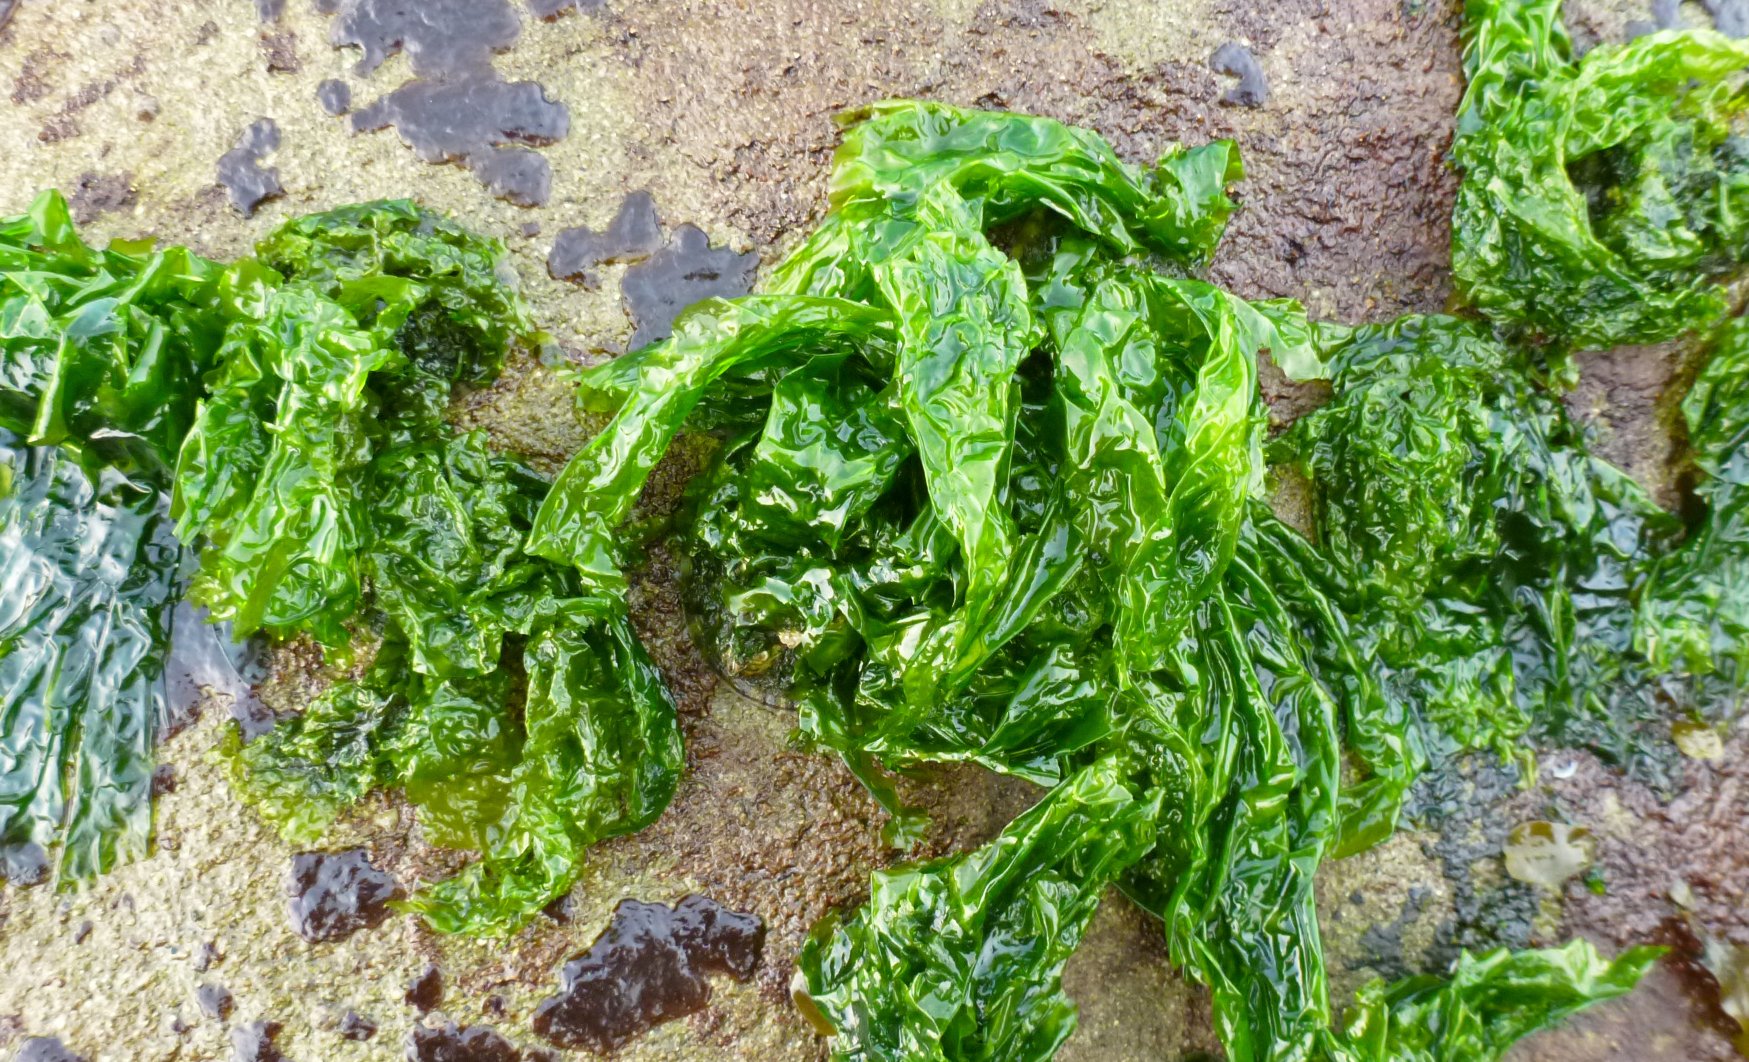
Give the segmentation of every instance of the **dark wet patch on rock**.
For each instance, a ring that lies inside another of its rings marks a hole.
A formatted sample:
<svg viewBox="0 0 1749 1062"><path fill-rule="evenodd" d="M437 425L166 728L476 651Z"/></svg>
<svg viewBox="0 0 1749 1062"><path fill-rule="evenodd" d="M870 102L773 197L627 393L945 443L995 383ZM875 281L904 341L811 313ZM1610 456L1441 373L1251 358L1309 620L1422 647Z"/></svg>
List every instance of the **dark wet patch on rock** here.
<svg viewBox="0 0 1749 1062"><path fill-rule="evenodd" d="M337 79L325 79L317 87L317 99L324 112L332 116L345 115L351 108L351 89L346 83Z"/></svg>
<svg viewBox="0 0 1749 1062"><path fill-rule="evenodd" d="M713 993L707 974L723 974L745 982L760 962L765 936L764 922L756 916L729 910L707 898L690 894L673 907L625 899L616 907L610 924L588 949L563 967L559 992L539 1005L533 1019L534 1032L558 1046L604 1052L614 1050L654 1026L703 1010Z"/></svg>
<svg viewBox="0 0 1749 1062"><path fill-rule="evenodd" d="M370 1040L378 1030L377 1023L353 1010L349 1009L338 1022L337 1031L343 1039L359 1042Z"/></svg>
<svg viewBox="0 0 1749 1062"><path fill-rule="evenodd" d="M1260 108L1267 100L1269 92L1264 72L1249 48L1237 42L1228 42L1218 47L1210 59L1210 66L1216 73L1239 78L1238 84L1225 92L1220 98L1221 104Z"/></svg>
<svg viewBox="0 0 1749 1062"><path fill-rule="evenodd" d="M351 121L355 133L393 128L423 162L462 164L497 196L522 207L542 205L550 195L551 165L531 148L551 144L568 133L569 109L548 98L540 83L504 81L490 63L493 55L508 48L519 36L521 20L507 0L438 0L413 6L398 0L326 0L317 9L339 13L330 36L335 45L358 47L364 54L355 68L360 75L368 74L394 53L405 52L416 77L357 111Z"/></svg>
<svg viewBox="0 0 1749 1062"><path fill-rule="evenodd" d="M218 182L225 188L232 206L246 217L251 216L260 203L284 193L277 168L261 166L263 159L279 147L281 139L277 125L272 119L262 118L251 124L242 135L233 149L220 158L217 169Z"/></svg>
<svg viewBox="0 0 1749 1062"><path fill-rule="evenodd" d="M592 289L599 285L599 278L589 271L598 265L637 261L646 258L662 247L662 231L652 195L646 189L627 194L607 228L597 232L585 226L566 228L556 236L547 261L548 272L554 279L574 281Z"/></svg>
<svg viewBox="0 0 1749 1062"><path fill-rule="evenodd" d="M409 1062L521 1062L523 1056L520 1050L489 1026L459 1027L452 1022L438 1028L416 1026L409 1032L406 1056Z"/></svg>
<svg viewBox="0 0 1749 1062"><path fill-rule="evenodd" d="M441 969L434 964L428 964L410 984L404 996L405 1002L421 1014L428 1012L438 1007L442 1000L443 984Z"/></svg>
<svg viewBox="0 0 1749 1062"><path fill-rule="evenodd" d="M520 206L541 206L550 195L551 171L545 158L520 145L545 146L563 137L568 132L569 110L549 99L538 82L504 82L491 73L465 76L453 81L411 81L353 114L352 122L355 132L377 131L392 126L420 159L432 163L449 162L465 166L497 196Z"/></svg>
<svg viewBox="0 0 1749 1062"><path fill-rule="evenodd" d="M52 75L71 58L67 55L48 48L37 48L26 55L19 73L15 77L10 97L14 104L28 104L49 95L54 89Z"/></svg>
<svg viewBox="0 0 1749 1062"><path fill-rule="evenodd" d="M329 13L339 12L330 35L334 45L358 47L363 54L355 68L358 75L367 75L396 53L405 52L416 77L439 78L488 66L492 55L510 48L520 33L520 20L506 0L427 0L415 5L402 0L347 0L324 6Z"/></svg>
<svg viewBox="0 0 1749 1062"><path fill-rule="evenodd" d="M301 62L297 53L297 39L295 33L285 32L264 35L260 38L259 45L269 73L294 73L301 69Z"/></svg>
<svg viewBox="0 0 1749 1062"><path fill-rule="evenodd" d="M127 172L107 175L87 170L79 176L66 194L76 222L82 225L88 224L102 214L131 209L137 201L132 174Z"/></svg>
<svg viewBox="0 0 1749 1062"><path fill-rule="evenodd" d="M87 1062L85 1056L76 1054L65 1046L57 1037L31 1037L24 1042L16 1056L16 1062Z"/></svg>
<svg viewBox="0 0 1749 1062"><path fill-rule="evenodd" d="M196 990L196 1001L200 1010L207 1018L217 1021L223 1021L228 1018L234 1008L234 998L232 993L223 986L208 983L198 986Z"/></svg>
<svg viewBox="0 0 1749 1062"><path fill-rule="evenodd" d="M275 1041L282 1028L281 1023L274 1021L260 1021L234 1027L230 1030L231 1062L290 1062L276 1047Z"/></svg>
<svg viewBox="0 0 1749 1062"><path fill-rule="evenodd" d="M47 850L32 841L0 845L0 878L18 887L34 887L47 882L51 873L51 865Z"/></svg>
<svg viewBox="0 0 1749 1062"><path fill-rule="evenodd" d="M0 0L0 31L4 30L17 9L20 0Z"/></svg>
<svg viewBox="0 0 1749 1062"><path fill-rule="evenodd" d="M1514 819L1499 810L1520 791L1517 770L1477 755L1441 764L1427 771L1416 781L1405 809L1406 818L1434 834L1422 842L1423 855L1438 862L1452 890L1452 915L1437 927L1428 959L1431 968L1446 968L1463 950L1477 955L1498 947L1521 948L1531 945L1541 901L1537 888L1505 876L1501 856Z"/></svg>
<svg viewBox="0 0 1749 1062"><path fill-rule="evenodd" d="M289 906L294 929L308 942L329 942L345 939L360 930L381 924L390 915L389 903L406 895L397 879L372 865L365 849L352 849L340 852L305 852L293 858L288 884Z"/></svg>
<svg viewBox="0 0 1749 1062"><path fill-rule="evenodd" d="M255 5L258 16L264 22L277 21L283 13L286 0L255 0Z"/></svg>
<svg viewBox="0 0 1749 1062"><path fill-rule="evenodd" d="M621 283L622 298L637 327L627 349L636 349L669 336L678 313L700 300L713 297L733 298L750 293L759 260L756 252L737 252L725 247L712 247L708 236L698 227L686 223L675 229L667 245L628 269Z"/></svg>

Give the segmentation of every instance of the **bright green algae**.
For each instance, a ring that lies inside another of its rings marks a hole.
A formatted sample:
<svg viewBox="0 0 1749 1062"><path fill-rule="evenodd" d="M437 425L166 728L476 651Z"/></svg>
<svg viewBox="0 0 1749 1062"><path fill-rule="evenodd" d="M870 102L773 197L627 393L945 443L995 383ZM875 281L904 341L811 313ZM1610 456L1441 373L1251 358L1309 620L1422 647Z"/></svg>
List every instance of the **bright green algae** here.
<svg viewBox="0 0 1749 1062"><path fill-rule="evenodd" d="M1189 275L1215 252L1241 169L1231 144L1169 150L1153 167L1125 164L1097 136L1045 119L894 101L850 115L823 223L753 296L694 306L668 339L581 375L580 406L613 418L552 483L443 420L453 390L490 381L510 344L533 340L495 246L407 203L370 204L294 220L228 268L176 251L83 248L54 196L2 229L12 480L0 529L49 500L57 521L22 548L66 576L56 545L105 522L104 548L151 553L124 586L63 580L47 594L58 624L23 619L4 660L28 670L97 611L132 616L140 693L68 686L9 709L6 739L31 755L3 840L67 838L65 862L78 875L145 847L153 680L184 548L198 557L190 595L239 632L311 637L353 673L262 737L226 745L236 785L289 839L307 843L372 788L401 788L434 838L482 857L409 901L439 930L503 933L571 886L589 844L651 823L671 799L683 759L673 705L625 616L626 520L657 462L681 430L712 430L723 442L678 528L698 640L728 674L786 690L806 741L841 754L911 840L924 823L898 800L887 771L930 762L971 761L1045 786L1038 804L977 851L876 873L869 904L823 921L800 956L797 992L846 1058L1049 1058L1075 1028L1060 973L1111 883L1161 919L1174 963L1208 986L1230 1058L1494 1059L1525 1034L1632 987L1657 950L1603 960L1588 945L1463 957L1449 976L1367 986L1341 1022L1329 1002L1312 888L1318 864L1388 837L1410 784L1428 762L1476 749L1511 755L1528 738L1589 745L1625 764L1656 753L1669 726L1670 681L1734 690L1743 644L1741 329L1726 330L1685 405L1707 514L1688 535L1621 473L1590 456L1535 360L1471 322L1432 316L1354 330L1308 323L1292 302L1249 303ZM1704 327L1724 306L1711 280L1738 261L1735 44L1669 33L1571 64L1553 4L1473 4L1454 262L1464 296L1512 335L1577 348ZM1265 449L1255 362L1263 353L1297 379L1330 379L1333 401ZM118 722L81 760L126 779L119 804L79 813L67 740L79 711ZM1296 466L1315 491L1312 539L1275 520L1262 501L1271 462ZM1543 135L1577 114L1583 127L1629 89L1647 99L1573 141ZM1683 253L1649 246L1652 220L1686 223ZM1520 217L1532 188L1560 210Z"/></svg>

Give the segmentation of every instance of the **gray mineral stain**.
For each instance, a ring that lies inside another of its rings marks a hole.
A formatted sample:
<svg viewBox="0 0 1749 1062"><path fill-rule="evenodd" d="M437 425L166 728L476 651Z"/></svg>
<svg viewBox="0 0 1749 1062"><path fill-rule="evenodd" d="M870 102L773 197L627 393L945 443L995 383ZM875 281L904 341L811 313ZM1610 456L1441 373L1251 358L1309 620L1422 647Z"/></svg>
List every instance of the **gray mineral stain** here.
<svg viewBox="0 0 1749 1062"><path fill-rule="evenodd" d="M229 1017L234 1007L233 993L222 986L208 983L197 986L196 997L197 1006L205 1017L215 1021L224 1021Z"/></svg>
<svg viewBox="0 0 1749 1062"><path fill-rule="evenodd" d="M359 1042L368 1041L376 1034L378 1027L375 1021L360 1014L355 1010L348 1009L337 1025L337 1032L343 1039Z"/></svg>
<svg viewBox="0 0 1749 1062"><path fill-rule="evenodd" d="M1701 7L1711 16L1716 29L1727 36L1737 38L1749 37L1749 0L1701 0Z"/></svg>
<svg viewBox="0 0 1749 1062"><path fill-rule="evenodd" d="M234 1027L230 1030L231 1062L290 1062L276 1046L276 1040L283 1028L280 1022L268 1020L250 1023Z"/></svg>
<svg viewBox="0 0 1749 1062"><path fill-rule="evenodd" d="M51 868L49 855L43 845L27 841L14 843L0 844L0 878L15 886L27 888L41 885L49 879Z"/></svg>
<svg viewBox="0 0 1749 1062"><path fill-rule="evenodd" d="M159 735L162 740L172 736L193 719L208 695L215 695L224 702L231 717L238 721L245 743L272 728L277 716L255 696L254 688L266 675L266 647L260 640L232 641L228 624L210 624L205 611L184 601L177 604L172 617L171 654L165 665L167 720Z"/></svg>
<svg viewBox="0 0 1749 1062"><path fill-rule="evenodd" d="M337 79L326 79L317 86L317 98L320 105L329 116L345 115L351 109L351 89L345 82Z"/></svg>
<svg viewBox="0 0 1749 1062"><path fill-rule="evenodd" d="M516 1047L489 1026L459 1027L452 1022L438 1028L415 1026L408 1035L406 1057L409 1062L521 1062L523 1055Z"/></svg>
<svg viewBox="0 0 1749 1062"><path fill-rule="evenodd" d="M517 206L543 205L551 194L551 164L529 148L549 146L569 132L569 109L548 97L543 86L533 81L506 82L492 66L492 58L517 40L522 22L507 0L439 0L415 6L399 0L351 0L340 6L330 35L334 45L358 47L363 54L355 69L363 77L397 52L405 53L416 77L352 114L353 132L371 132L393 127L421 161L462 165L495 195Z"/></svg>
<svg viewBox="0 0 1749 1062"><path fill-rule="evenodd" d="M688 223L675 228L668 244L628 270L621 283L621 296L637 327L627 347L632 350L668 337L679 313L700 300L713 297L731 298L750 293L760 257L754 252L737 252L725 247L713 247L704 231Z"/></svg>
<svg viewBox="0 0 1749 1062"><path fill-rule="evenodd" d="M131 210L137 201L133 175L127 172L108 175L88 170L81 173L71 188L64 189L72 209L75 222L86 226L103 214Z"/></svg>
<svg viewBox="0 0 1749 1062"><path fill-rule="evenodd" d="M378 926L392 914L388 905L406 894L395 877L374 867L365 849L357 848L339 852L304 852L293 857L287 888L291 918L296 933L309 942L331 942L345 939L359 930Z"/></svg>
<svg viewBox="0 0 1749 1062"><path fill-rule="evenodd" d="M578 282L588 289L598 286L600 280L589 270L598 265L638 261L658 251L662 244L662 231L652 195L647 189L627 194L607 228L599 232L580 226L566 228L556 236L547 260L548 274L555 279Z"/></svg>
<svg viewBox="0 0 1749 1062"><path fill-rule="evenodd" d="M751 977L764 949L765 925L758 916L732 911L703 896L689 894L674 907L625 899L615 908L611 923L587 950L564 965L559 993L540 1003L533 1018L534 1032L558 1046L608 1053L656 1025L703 1010L713 994L707 974L721 974L743 982Z"/></svg>
<svg viewBox="0 0 1749 1062"><path fill-rule="evenodd" d="M1210 67L1217 73L1239 78L1238 84L1219 97L1222 104L1255 108L1260 107L1267 101L1269 93L1267 82L1261 67L1249 48L1237 42L1228 42L1217 48L1210 60Z"/></svg>
<svg viewBox="0 0 1749 1062"><path fill-rule="evenodd" d="M604 5L604 0L527 0L529 9L536 17L547 21L551 21L570 11L590 12L601 10Z"/></svg>
<svg viewBox="0 0 1749 1062"><path fill-rule="evenodd" d="M87 1062L85 1056L75 1054L64 1045L57 1037L32 1037L25 1041L16 1056L16 1062ZM0 21L3 21L3 13L0 13Z"/></svg>
<svg viewBox="0 0 1749 1062"><path fill-rule="evenodd" d="M279 128L271 118L255 120L244 132L233 149L220 158L217 168L217 181L225 187L233 207L245 217L250 217L261 202L284 194L277 168L263 168L262 161L266 156L278 150L281 140Z"/></svg>

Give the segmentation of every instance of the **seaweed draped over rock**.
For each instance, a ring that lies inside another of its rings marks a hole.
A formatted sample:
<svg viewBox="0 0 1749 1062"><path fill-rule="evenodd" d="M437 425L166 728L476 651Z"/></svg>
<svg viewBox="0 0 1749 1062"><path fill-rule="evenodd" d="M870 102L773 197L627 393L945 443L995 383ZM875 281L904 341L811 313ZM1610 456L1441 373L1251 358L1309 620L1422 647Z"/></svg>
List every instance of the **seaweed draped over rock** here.
<svg viewBox="0 0 1749 1062"><path fill-rule="evenodd" d="M1623 475L1589 455L1536 362L1472 323L1431 316L1357 329L1310 324L1293 302L1249 302L1189 275L1214 253L1242 167L1231 143L1169 149L1151 166L1126 164L1098 136L1041 118L895 100L849 114L823 221L753 296L696 304L663 340L580 374L580 408L613 416L552 483L444 420L454 389L486 383L530 329L495 246L405 202L368 204L292 221L229 268L179 253L79 245L55 196L0 228L6 273L1 427L19 433L0 531L46 506L65 520L0 541L64 577L75 568L45 537L164 548L121 583L45 580L56 623L26 622L4 658L31 673L96 610L132 617L140 679L150 682L183 549L199 556L189 593L238 632L314 638L351 672L264 736L225 747L238 788L292 840L309 841L372 788L400 787L434 838L482 857L407 901L441 931L504 933L570 886L589 844L651 823L673 796L683 757L674 706L627 620L628 517L658 461L682 430L710 430L722 441L676 526L697 639L728 676L790 697L805 741L839 754L889 812L889 838L908 844L925 825L899 798L891 769L969 761L1043 786L1039 802L978 850L877 872L868 904L822 921L799 955L796 998L846 1059L1048 1059L1075 1028L1060 976L1109 884L1160 919L1173 962L1209 987L1228 1058L1380 1062L1497 1058L1522 1035L1631 988L1658 950L1601 958L1589 945L1462 957L1448 977L1368 984L1340 1022L1329 1000L1312 883L1320 861L1375 845L1395 828L1408 786L1430 761L1473 748L1512 754L1526 736L1587 743L1627 763L1654 754L1674 677L1736 676L1742 662L1740 328L1725 332L1685 407L1709 514L1688 538ZM1460 288L1494 319L1573 346L1666 334L1719 313L1710 278L1733 258L1735 44L1672 34L1570 65L1550 4L1476 2L1457 159L1467 173L1455 227ZM147 718L152 700L108 686L9 701L5 739L39 764L6 791L4 839L91 841L67 801L64 702L123 721ZM1294 379L1329 379L1334 399L1265 450L1256 361L1266 354ZM1309 538L1270 514L1266 457L1311 481L1315 523ZM1642 221L1680 205L1697 254L1659 257ZM142 796L124 826L95 831L143 845ZM116 754L113 770L137 790L138 756Z"/></svg>
<svg viewBox="0 0 1749 1062"><path fill-rule="evenodd" d="M1493 321L1569 350L1658 341L1712 325L1726 308L1717 280L1737 270L1749 253L1749 143L1743 123L1749 100L1741 74L1749 62L1749 44L1707 29L1655 31L1624 44L1602 43L1577 60L1561 19L1560 0L1466 0L1464 67L1469 83L1458 114L1452 156L1463 176L1452 215L1452 260L1459 295Z"/></svg>
<svg viewBox="0 0 1749 1062"><path fill-rule="evenodd" d="M1224 188L1240 171L1229 144L1170 150L1155 167L1129 167L1097 139L1043 119L896 101L855 114L834 168L831 212L755 296L702 303L676 321L675 336L581 375L580 405L614 418L560 475L536 519L529 544L607 594L623 586L620 526L668 442L688 425L723 437L715 465L696 482L681 527L688 604L700 642L734 681L777 688L796 702L803 737L839 753L891 813L890 837L904 843L923 825L900 801L885 769L966 760L1050 787L1036 806L978 851L877 873L868 905L820 924L799 957L796 997L846 1059L1049 1058L1074 1027L1059 975L1108 883L1162 918L1173 960L1213 989L1217 1024L1231 1058L1491 1058L1524 1033L1631 986L1657 952L1639 949L1610 964L1587 949L1467 958L1455 981L1369 987L1348 1025L1332 1022L1311 884L1324 854L1358 850L1387 836L1428 744L1492 745L1489 733L1447 725L1451 691L1397 683L1374 664L1373 603L1350 572L1267 512L1256 359L1264 351L1298 378L1335 374L1345 394L1367 341L1310 326L1293 303L1249 303L1183 274L1209 257L1231 207ZM1530 459L1558 462L1596 508L1606 498L1654 524L1616 477L1593 469L1548 398L1513 395L1476 413L1461 381L1432 397L1464 408L1429 411L1432 418L1517 418L1538 435ZM1401 588L1405 609L1436 595L1430 574ZM1476 334L1480 373L1507 367L1491 341ZM1554 499L1561 527L1599 536L1601 531ZM1387 453L1389 425L1366 424L1368 445ZM1426 459L1461 474L1462 448ZM1340 784L1345 751L1359 768L1351 785ZM1451 1027L1424 1028L1431 1014L1451 1014ZM1461 447L1455 430L1427 448ZM1612 547L1587 538L1584 560ZM1500 631L1478 632L1498 656Z"/></svg>
<svg viewBox="0 0 1749 1062"><path fill-rule="evenodd" d="M185 591L237 635L310 636L346 665L365 634L371 661L256 741L226 740L238 789L291 839L306 844L372 787L403 787L437 841L482 851L483 859L408 901L443 930L497 933L518 925L570 885L588 843L651 822L671 798L683 757L673 706L617 599L583 593L575 573L520 550L547 483L529 469L444 422L452 389L491 380L510 345L531 333L496 246L404 201L366 204L293 220L270 235L252 256L225 268L182 251L119 243L100 253L78 241L59 196L46 193L26 216L0 224L0 333L6 361L0 395L7 491L0 500L0 546L10 581L4 615L5 763L0 841L47 843L64 831L63 873L84 878L147 846L153 734L163 725L169 606Z"/></svg>

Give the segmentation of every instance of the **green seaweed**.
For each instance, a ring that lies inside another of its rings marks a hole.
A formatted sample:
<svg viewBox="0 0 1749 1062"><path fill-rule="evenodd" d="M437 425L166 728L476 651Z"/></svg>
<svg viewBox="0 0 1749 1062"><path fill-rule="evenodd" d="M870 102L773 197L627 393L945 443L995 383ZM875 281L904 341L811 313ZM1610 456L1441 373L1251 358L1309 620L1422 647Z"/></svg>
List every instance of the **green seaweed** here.
<svg viewBox="0 0 1749 1062"><path fill-rule="evenodd" d="M1452 264L1459 295L1493 321L1564 349L1583 350L1666 339L1711 325L1726 307L1717 280L1740 267L1746 251L1745 195L1749 195L1749 141L1743 137L1743 70L1749 66L1749 45L1707 29L1654 32L1624 44L1601 43L1577 60L1561 19L1560 0L1466 0L1464 65L1469 84L1458 113L1452 160L1463 175L1453 214Z"/></svg>
<svg viewBox="0 0 1749 1062"><path fill-rule="evenodd" d="M1730 713L1740 706L1742 686L1749 677L1749 320L1739 317L1727 322L1710 341L1705 362L1681 406L1699 482L1695 492L1703 511L1679 548L1656 557L1649 564L1633 635L1635 647L1659 670L1682 674L1701 687L1689 700L1698 708Z"/></svg>

